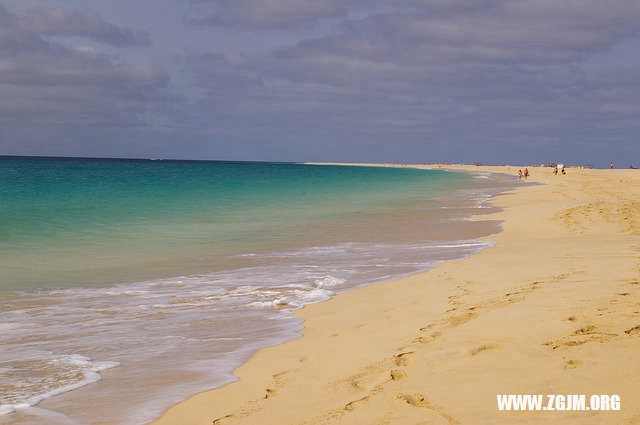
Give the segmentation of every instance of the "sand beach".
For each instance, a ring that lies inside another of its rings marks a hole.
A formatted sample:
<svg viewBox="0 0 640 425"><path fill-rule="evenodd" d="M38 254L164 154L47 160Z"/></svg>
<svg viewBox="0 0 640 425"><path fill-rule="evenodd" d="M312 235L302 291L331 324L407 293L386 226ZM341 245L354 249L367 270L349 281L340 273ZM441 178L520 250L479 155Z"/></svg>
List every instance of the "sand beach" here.
<svg viewBox="0 0 640 425"><path fill-rule="evenodd" d="M503 220L503 232L487 238L496 245L464 260L446 261L426 273L341 294L328 301L307 306L294 314L304 320L304 337L257 352L250 361L236 370L239 381L195 396L169 409L154 425L210 424L529 424L640 424L640 365L637 360L640 349L640 174L637 170L611 170L567 169L567 175L554 176L551 168L529 168L531 184L495 198L493 204L502 211L482 218ZM497 394L549 394L620 395L620 411L499 411L496 401ZM426 166L430 167L517 174L518 167Z"/></svg>

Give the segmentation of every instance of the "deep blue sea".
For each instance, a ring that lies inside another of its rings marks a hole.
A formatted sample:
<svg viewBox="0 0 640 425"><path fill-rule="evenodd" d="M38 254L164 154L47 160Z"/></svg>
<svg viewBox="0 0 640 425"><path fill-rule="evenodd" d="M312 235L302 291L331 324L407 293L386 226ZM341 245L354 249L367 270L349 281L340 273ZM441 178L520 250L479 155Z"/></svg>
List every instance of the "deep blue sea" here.
<svg viewBox="0 0 640 425"><path fill-rule="evenodd" d="M145 424L172 404L196 392L232 381L232 371L258 348L296 338L302 324L291 316L292 310L352 288L427 270L437 261L464 257L488 246L477 238L499 231L499 222L470 220L470 216L492 211L487 202L492 196L515 185L513 178L486 174L400 168L333 166L280 163L27 158L0 157L0 346L0 423L85 423L97 415L113 424Z"/></svg>

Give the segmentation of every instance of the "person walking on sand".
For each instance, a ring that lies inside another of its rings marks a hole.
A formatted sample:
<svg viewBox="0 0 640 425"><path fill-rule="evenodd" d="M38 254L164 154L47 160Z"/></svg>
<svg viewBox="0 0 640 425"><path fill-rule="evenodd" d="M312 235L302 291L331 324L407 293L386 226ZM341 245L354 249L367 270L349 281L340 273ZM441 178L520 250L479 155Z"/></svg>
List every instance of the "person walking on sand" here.
<svg viewBox="0 0 640 425"><path fill-rule="evenodd" d="M613 170L613 164L611 161L610 166L610 170Z"/></svg>
<svg viewBox="0 0 640 425"><path fill-rule="evenodd" d="M565 169L565 168L563 165L561 169L561 174L565 175L566 174Z"/></svg>
<svg viewBox="0 0 640 425"><path fill-rule="evenodd" d="M525 168L524 173L524 178L527 179L529 175L529 173L528 168Z"/></svg>
<svg viewBox="0 0 640 425"><path fill-rule="evenodd" d="M557 164L554 168L554 172L553 170L554 175L557 175L558 173L558 169Z"/></svg>
<svg viewBox="0 0 640 425"><path fill-rule="evenodd" d="M521 169L519 169L518 172L518 177L520 181L523 177L523 173Z"/></svg>

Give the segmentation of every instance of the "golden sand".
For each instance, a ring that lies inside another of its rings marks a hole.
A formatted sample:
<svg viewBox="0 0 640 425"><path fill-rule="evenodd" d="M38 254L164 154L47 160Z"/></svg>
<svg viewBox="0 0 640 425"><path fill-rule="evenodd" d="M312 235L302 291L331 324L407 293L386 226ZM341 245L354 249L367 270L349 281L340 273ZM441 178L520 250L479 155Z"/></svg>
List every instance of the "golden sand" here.
<svg viewBox="0 0 640 425"><path fill-rule="evenodd" d="M530 168L530 181L544 183L525 187L493 200L503 211L481 219L504 219L504 232L488 238L496 245L467 259L446 262L423 274L359 289L295 312L305 320L304 337L275 347L264 349L235 371L241 380L221 388L199 394L171 408L157 421L157 425L222 424L486 424L640 424L640 170L567 170L567 175L554 176L549 168ZM621 411L543 411L509 412L497 410L496 394L586 394L618 394L621 398ZM517 174L517 167L446 167Z"/></svg>

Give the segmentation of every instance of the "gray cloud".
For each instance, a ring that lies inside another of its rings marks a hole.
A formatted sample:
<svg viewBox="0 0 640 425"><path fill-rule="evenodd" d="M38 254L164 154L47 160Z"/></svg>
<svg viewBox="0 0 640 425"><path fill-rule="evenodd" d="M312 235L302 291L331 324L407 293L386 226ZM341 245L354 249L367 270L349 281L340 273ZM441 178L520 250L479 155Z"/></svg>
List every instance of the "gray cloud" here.
<svg viewBox="0 0 640 425"><path fill-rule="evenodd" d="M583 151L584 161L604 146L615 144L621 149L631 150L633 135L640 127L633 119L639 108L640 76L620 70L588 71L580 62L625 40L636 38L640 27L640 7L635 1L615 0L604 3L595 0L558 2L547 0L491 1L472 2L408 1L392 2L404 10L391 10L340 24L336 35L307 40L261 55L194 54L186 58L198 84L207 94L200 103L201 110L215 111L212 130L242 138L289 139L291 144L306 143L310 157L333 159L332 153L348 147L375 160L376 152L385 151L399 161L432 155L469 160L480 157L485 161L503 161L523 153L543 161L568 152ZM256 28L262 24L255 15L262 9L256 3L252 19L238 18L234 23ZM241 126L240 122L252 122L252 127ZM281 9L291 2L278 2ZM298 17L302 23L310 18Z"/></svg>
<svg viewBox="0 0 640 425"><path fill-rule="evenodd" d="M346 0L325 0L321 1L307 0L272 0L268 1L260 0L191 0L194 4L207 7L208 13L197 18L192 18L192 22L204 24L255 28L260 29L280 29L293 28L322 19L343 16L347 13L349 5L352 7L362 2L354 1L350 2Z"/></svg>
<svg viewBox="0 0 640 425"><path fill-rule="evenodd" d="M156 102L168 102L172 99L167 90L169 75L156 66L128 64L112 54L103 53L90 42L94 41L118 48L150 45L149 34L113 25L102 20L96 13L89 10L72 10L61 8L37 8L13 13L0 4L0 98L0 123L18 134L33 132L31 137L52 132L86 128L93 133L96 127L127 127L144 125L146 110ZM63 42L55 37L75 37L71 42Z"/></svg>
<svg viewBox="0 0 640 425"><path fill-rule="evenodd" d="M347 18L350 12L363 12L376 13L382 10L395 10L420 11L434 15L448 15L462 11L467 13L486 9L494 5L500 4L507 0L325 0L319 1L303 0L189 0L192 4L200 7L198 16L191 19L193 23L221 26L231 26L242 29L261 30L287 30L296 29L306 25L312 25L324 19Z"/></svg>
<svg viewBox="0 0 640 425"><path fill-rule="evenodd" d="M23 12L15 13L9 12L6 7L0 5L0 37L4 44L11 41L24 47L45 36L70 36L85 37L117 47L144 46L150 46L150 39L148 33L120 27L103 21L95 12L87 9L73 10L57 7L40 7Z"/></svg>
<svg viewBox="0 0 640 425"><path fill-rule="evenodd" d="M97 10L43 7L16 12L0 7L0 142L29 144L32 152L47 151L51 139L64 140L64 153L266 160L481 161L494 163L555 160L587 162L617 154L616 162L640 154L636 136L640 130L640 75L635 55L640 27L640 4L635 0L325 0L147 0L136 3L137 13L147 11L153 38L165 42L158 51L147 33L103 20L100 16L122 16L119 4L85 0ZM139 64L131 49L148 53L158 65ZM80 4L80 0L55 0L60 4Z"/></svg>

